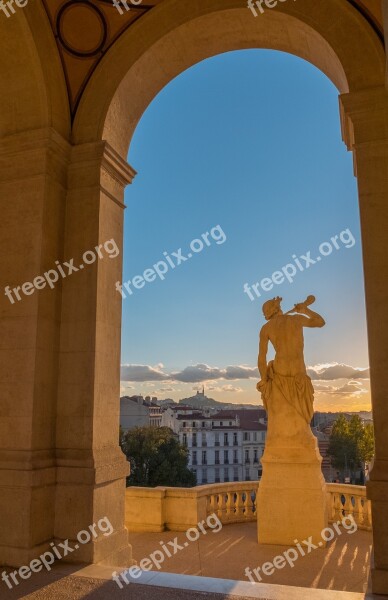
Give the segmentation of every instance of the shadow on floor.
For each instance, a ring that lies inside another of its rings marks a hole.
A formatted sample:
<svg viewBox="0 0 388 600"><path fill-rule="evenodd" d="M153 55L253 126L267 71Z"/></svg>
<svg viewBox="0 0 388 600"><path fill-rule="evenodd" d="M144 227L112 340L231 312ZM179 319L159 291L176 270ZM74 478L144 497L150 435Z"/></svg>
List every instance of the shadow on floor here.
<svg viewBox="0 0 388 600"><path fill-rule="evenodd" d="M282 546L257 545L256 523L245 523L224 526L218 533L209 532L199 538L197 542L191 542L183 549L161 563L161 571L189 575L249 581L245 568L250 567L255 581L265 583L364 593L368 590L372 544L372 532L358 530L351 535L345 530L323 549L314 550L305 556L300 556L295 562L292 568L288 563L281 569L276 569L272 575L266 577L260 569L257 576L253 571L288 549ZM141 559L146 558L161 547L160 542L166 543L177 537L179 545L184 545L186 538L184 533L166 532L162 533L130 533L130 541L132 545L134 559L139 563Z"/></svg>

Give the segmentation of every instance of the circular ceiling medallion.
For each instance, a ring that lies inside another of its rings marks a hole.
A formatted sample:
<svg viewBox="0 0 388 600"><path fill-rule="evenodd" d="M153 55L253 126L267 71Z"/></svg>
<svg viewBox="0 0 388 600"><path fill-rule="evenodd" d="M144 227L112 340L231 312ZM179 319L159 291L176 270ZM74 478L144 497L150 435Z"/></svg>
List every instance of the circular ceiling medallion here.
<svg viewBox="0 0 388 600"><path fill-rule="evenodd" d="M81 57L90 57L95 55L101 51L105 44L107 37L107 26L103 15L101 11L87 0L74 1L72 0L63 5L58 13L56 23L58 36L61 43L68 51L74 55Z"/></svg>

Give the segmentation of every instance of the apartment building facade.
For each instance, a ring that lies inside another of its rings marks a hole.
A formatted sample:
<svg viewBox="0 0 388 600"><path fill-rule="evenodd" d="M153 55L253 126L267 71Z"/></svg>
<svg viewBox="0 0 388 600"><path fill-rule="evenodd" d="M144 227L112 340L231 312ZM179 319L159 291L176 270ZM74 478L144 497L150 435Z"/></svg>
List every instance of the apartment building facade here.
<svg viewBox="0 0 388 600"><path fill-rule="evenodd" d="M248 409L220 411L212 415L209 411L200 411L180 405L179 407L171 407L162 415L162 425L168 426L177 434L181 443L188 447L189 453L189 466L196 475L198 485L222 482L235 481L256 480L260 478L262 472L260 460L264 450L266 431L266 412L261 409Z"/></svg>

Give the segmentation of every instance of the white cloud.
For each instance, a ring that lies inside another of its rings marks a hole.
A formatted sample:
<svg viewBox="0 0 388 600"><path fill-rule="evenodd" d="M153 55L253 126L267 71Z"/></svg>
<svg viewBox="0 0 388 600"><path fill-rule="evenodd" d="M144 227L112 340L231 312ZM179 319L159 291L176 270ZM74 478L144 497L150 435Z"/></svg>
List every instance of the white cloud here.
<svg viewBox="0 0 388 600"><path fill-rule="evenodd" d="M336 388L334 386L321 384L322 383L314 383L314 390L316 391L320 391L329 393L330 392L335 391Z"/></svg>
<svg viewBox="0 0 388 600"><path fill-rule="evenodd" d="M357 394L364 393L368 390L363 389L361 384L357 383L359 382L350 381L348 383L336 389L334 393L339 394L353 394L351 395Z"/></svg>
<svg viewBox="0 0 388 600"><path fill-rule="evenodd" d="M162 371L160 364L155 367L145 365L133 365L121 365L121 380L124 381L139 382L158 381L169 380L169 376Z"/></svg>
<svg viewBox="0 0 388 600"><path fill-rule="evenodd" d="M313 380L328 381L332 381L338 379L369 379L369 368L356 368L344 364L334 363L329 365L318 365L314 367L309 367L307 370L308 374Z"/></svg>
<svg viewBox="0 0 388 600"><path fill-rule="evenodd" d="M219 387L220 386L208 386L206 389L210 391L221 392L228 392L239 393L243 392L243 388L236 387L230 384Z"/></svg>
<svg viewBox="0 0 388 600"><path fill-rule="evenodd" d="M224 380L231 380L259 378L259 374L258 369L246 366L228 366L225 368L212 367L205 364L199 363L199 364L186 367L182 371L172 374L172 376L175 380L188 383L196 383L208 381L214 381L219 379Z"/></svg>
<svg viewBox="0 0 388 600"><path fill-rule="evenodd" d="M211 367L205 364L199 364L191 366L185 367L182 371L171 374L175 380L180 381L186 383L198 383L204 381L208 381L218 379L222 377L221 370L215 367Z"/></svg>
<svg viewBox="0 0 388 600"><path fill-rule="evenodd" d="M257 368L244 365L231 365L224 367L211 366L204 363L200 363L188 366L179 371L168 373L161 362L153 366L147 365L121 365L121 377L122 383L127 382L143 383L150 387L154 386L151 382L165 382L170 384L179 383L197 384L191 388L195 390L202 389L201 384L212 382L213 388L206 387L210 390L223 392L236 391L241 391L241 388L236 388L220 385L221 381L238 381L256 379L260 378ZM369 369L354 367L344 364L333 363L322 365L317 365L306 370L314 382L314 386L317 392L328 393L358 393L362 390L357 387L361 379L364 386L369 383ZM170 387L164 391L178 391ZM348 387L344 387L347 380ZM339 383L341 379L345 381Z"/></svg>

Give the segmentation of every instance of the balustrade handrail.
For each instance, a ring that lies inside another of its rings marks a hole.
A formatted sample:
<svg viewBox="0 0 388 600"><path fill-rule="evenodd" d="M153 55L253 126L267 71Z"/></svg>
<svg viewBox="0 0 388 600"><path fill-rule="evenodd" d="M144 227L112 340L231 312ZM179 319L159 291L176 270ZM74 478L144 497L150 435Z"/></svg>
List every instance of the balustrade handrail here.
<svg viewBox="0 0 388 600"><path fill-rule="evenodd" d="M181 502L183 513L187 512L187 507L191 506L196 519L200 511L207 515L216 513L223 524L252 521L256 521L256 498L259 485L259 481L248 481L238 482L229 482L205 484L190 488L174 488L170 487L142 488L133 487L127 488L128 499L135 508L136 504L135 499L139 498L158 501ZM366 498L366 488L362 486L327 483L327 491L329 523L340 521L347 516L353 516L359 529L372 530L371 506L370 500ZM176 510L172 511L173 516L168 522L168 527L172 530L185 530L186 524L176 520ZM135 518L141 521L137 530L146 530L147 524L142 520L146 515L141 511ZM127 527L131 528L134 524L128 518ZM164 522L162 506L160 519ZM159 530L163 530L162 522ZM128 514L132 511L128 509Z"/></svg>

